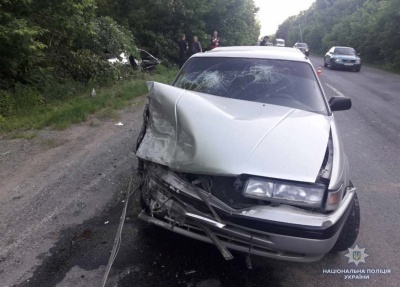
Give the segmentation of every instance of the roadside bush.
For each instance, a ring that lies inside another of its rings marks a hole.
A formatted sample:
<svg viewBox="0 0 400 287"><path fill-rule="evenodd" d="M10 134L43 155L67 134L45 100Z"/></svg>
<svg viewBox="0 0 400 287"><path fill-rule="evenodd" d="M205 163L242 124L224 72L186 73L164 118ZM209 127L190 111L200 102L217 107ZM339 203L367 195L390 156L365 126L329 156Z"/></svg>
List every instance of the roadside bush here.
<svg viewBox="0 0 400 287"><path fill-rule="evenodd" d="M14 89L13 94L14 102L12 108L13 114L22 115L28 113L32 110L40 106L45 106L45 101L43 96L38 90L31 86L22 84L17 84Z"/></svg>
<svg viewBox="0 0 400 287"><path fill-rule="evenodd" d="M91 44L91 49L100 55L105 55L106 59L108 55L113 56L117 56L123 52L127 55L133 55L138 56L138 53L135 44L133 40L134 38L131 31L120 25L110 17L98 17L94 22L94 31L96 34L96 36Z"/></svg>
<svg viewBox="0 0 400 287"><path fill-rule="evenodd" d="M8 91L0 90L0 117L5 117L12 113L12 109L14 102L13 98L10 92Z"/></svg>
<svg viewBox="0 0 400 287"><path fill-rule="evenodd" d="M154 71L154 73L158 74L162 74L166 72L167 71L167 67L163 64L161 64L157 66L156 67Z"/></svg>

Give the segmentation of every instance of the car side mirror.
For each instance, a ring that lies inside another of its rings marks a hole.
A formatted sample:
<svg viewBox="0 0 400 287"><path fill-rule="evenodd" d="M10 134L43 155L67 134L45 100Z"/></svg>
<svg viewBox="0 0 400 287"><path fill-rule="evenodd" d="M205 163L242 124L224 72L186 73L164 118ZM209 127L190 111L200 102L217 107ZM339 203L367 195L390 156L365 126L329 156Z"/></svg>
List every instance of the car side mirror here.
<svg viewBox="0 0 400 287"><path fill-rule="evenodd" d="M337 97L332 97L329 101L329 105L332 112L336 111L340 111L349 110L352 106L352 102L350 98L339 96L341 97L335 96Z"/></svg>

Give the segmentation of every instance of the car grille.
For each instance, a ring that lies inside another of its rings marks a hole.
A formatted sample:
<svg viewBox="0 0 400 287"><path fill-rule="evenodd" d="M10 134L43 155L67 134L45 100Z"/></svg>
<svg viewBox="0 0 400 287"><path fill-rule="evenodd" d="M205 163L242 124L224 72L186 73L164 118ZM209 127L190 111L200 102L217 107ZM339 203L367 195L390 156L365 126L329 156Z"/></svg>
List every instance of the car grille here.
<svg viewBox="0 0 400 287"><path fill-rule="evenodd" d="M348 63L354 63L357 61L353 60L348 60L344 59L343 62Z"/></svg>

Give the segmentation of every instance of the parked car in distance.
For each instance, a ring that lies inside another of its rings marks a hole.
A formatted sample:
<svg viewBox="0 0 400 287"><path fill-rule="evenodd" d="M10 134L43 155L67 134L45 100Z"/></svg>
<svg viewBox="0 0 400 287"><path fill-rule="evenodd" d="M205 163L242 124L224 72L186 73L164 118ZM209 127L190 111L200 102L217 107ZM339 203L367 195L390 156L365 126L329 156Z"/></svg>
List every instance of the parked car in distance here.
<svg viewBox="0 0 400 287"><path fill-rule="evenodd" d="M356 53L355 49L350 47L334 46L325 54L324 61L324 67L328 67L330 69L342 69L353 70L357 72L361 71L361 64L362 66L360 55Z"/></svg>
<svg viewBox="0 0 400 287"><path fill-rule="evenodd" d="M281 47L285 47L285 41L286 40L282 39L279 38L275 40L276 46Z"/></svg>
<svg viewBox="0 0 400 287"><path fill-rule="evenodd" d="M125 53L121 53L118 57L113 57L109 59L108 58L108 62L112 64L129 65L134 69L137 70L150 71L154 69L155 67L161 63L161 61L146 51L138 48L138 52L140 56L139 58L136 58L132 55L128 57Z"/></svg>
<svg viewBox="0 0 400 287"><path fill-rule="evenodd" d="M145 70L146 71L153 70L157 65L161 64L161 60L160 60L145 50L139 49L138 50L140 54L141 65L141 69Z"/></svg>
<svg viewBox="0 0 400 287"><path fill-rule="evenodd" d="M188 237L213 244L227 260L234 258L228 249L270 258L301 262L311 262L321 259L326 253L344 251L353 245L358 235L360 219L360 210L356 192L350 180L350 171L333 112L351 109L351 99L344 97L333 97L328 101L326 97L310 60L294 48L264 47L253 46L249 47L220 47L206 53L199 53L192 56L180 71L172 85L167 85L155 82L148 83L150 93L144 112L144 122L136 143L136 155L139 161L139 170L144 179L140 189L143 210L138 217L144 221ZM193 247L194 254L199 248Z"/></svg>
<svg viewBox="0 0 400 287"><path fill-rule="evenodd" d="M307 56L309 56L309 48L307 44L306 43L302 43L298 42L296 43L295 43L294 47L298 49L302 52Z"/></svg>

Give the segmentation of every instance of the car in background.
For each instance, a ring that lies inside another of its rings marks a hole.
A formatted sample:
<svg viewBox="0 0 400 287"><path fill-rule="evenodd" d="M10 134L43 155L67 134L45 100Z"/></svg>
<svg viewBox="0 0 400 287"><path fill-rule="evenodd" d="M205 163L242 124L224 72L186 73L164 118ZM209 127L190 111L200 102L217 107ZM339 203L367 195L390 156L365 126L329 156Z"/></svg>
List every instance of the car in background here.
<svg viewBox="0 0 400 287"><path fill-rule="evenodd" d="M361 61L360 54L357 54L354 48L348 47L338 46L334 46L325 54L324 61L324 67L328 67L330 69L340 69L353 70L360 73L361 67Z"/></svg>
<svg viewBox="0 0 400 287"><path fill-rule="evenodd" d="M134 58L136 57L132 55L128 57L125 53L121 53L118 57L113 57L108 59L108 62L112 64L126 65L130 65L133 69L137 70L150 71L154 69L155 67L161 63L161 61L146 51L141 49L138 49L138 54L139 52L140 57Z"/></svg>
<svg viewBox="0 0 400 287"><path fill-rule="evenodd" d="M285 47L285 40L283 39L278 38L277 40L276 38L275 44L276 42L276 46L281 47Z"/></svg>
<svg viewBox="0 0 400 287"><path fill-rule="evenodd" d="M310 60L292 47L217 47L210 52L194 54L184 65L172 85L148 81L149 94L143 117L143 125L137 139L136 154L139 160L139 170L144 180L140 186L142 211L138 217L144 221L191 238L214 244L226 260L234 258L228 249L271 258L300 262L311 262L321 259L326 253L344 251L353 245L357 237L360 220L360 210L356 192L350 180L350 167L342 145L333 112L351 108L351 99L344 97L333 97L328 101L326 97ZM193 250L199 249L194 245Z"/></svg>
<svg viewBox="0 0 400 287"><path fill-rule="evenodd" d="M302 43L299 42L295 43L294 48L296 48L300 50L302 52L307 56L309 56L309 48L307 44L306 43Z"/></svg>

